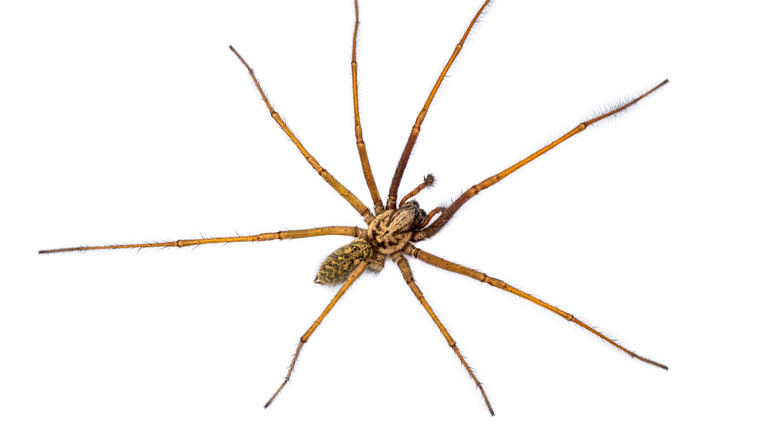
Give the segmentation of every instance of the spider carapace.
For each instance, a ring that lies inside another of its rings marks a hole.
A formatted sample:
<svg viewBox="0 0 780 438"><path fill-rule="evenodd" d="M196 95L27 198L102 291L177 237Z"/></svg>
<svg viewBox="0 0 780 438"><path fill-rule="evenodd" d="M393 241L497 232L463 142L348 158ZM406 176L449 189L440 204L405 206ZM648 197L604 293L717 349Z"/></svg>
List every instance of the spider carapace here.
<svg viewBox="0 0 780 438"><path fill-rule="evenodd" d="M244 236L191 239L152 243L75 247L38 251L44 253L109 249L161 247L180 247L204 244L292 239L331 235L352 236L352 242L338 249L325 259L315 277L315 283L339 286L338 292L300 339L286 376L281 384L265 405L269 406L289 381L302 348L330 311L365 269L382 270L388 257L397 265L410 289L429 315L478 388L491 415L494 411L481 384L461 353L455 342L429 304L415 281L407 259L411 257L446 270L483 282L536 304L587 330L634 358L663 369L668 369L665 365L634 353L572 315L498 279L434 255L417 247L415 243L433 237L469 199L500 181L526 164L595 123L625 110L667 83L667 79L639 96L578 124L568 132L524 159L472 186L446 207L438 207L426 214L412 197L435 182L433 176L427 175L421 183L397 203L399 185L430 105L447 73L462 49L474 25L490 2L486 0L477 11L440 74L414 123L391 182L386 202L382 201L370 167L360 121L358 100L356 46L359 17L358 2L354 0L355 18L352 42L352 84L356 145L362 169L374 206L373 212L311 156L271 104L250 66L231 45L230 48L247 70L271 116L295 145L313 169L360 214L367 225L366 229L354 226L329 226L307 229L282 231Z"/></svg>
<svg viewBox="0 0 780 438"><path fill-rule="evenodd" d="M383 269L385 256L399 253L410 241L413 229L424 224L426 215L417 202L413 200L402 204L398 209L385 211L373 219L366 230L365 235L357 238L348 244L339 248L326 258L321 265L315 278L316 283L328 285L337 285L343 283L357 266L364 260L369 262L368 268L378 271Z"/></svg>

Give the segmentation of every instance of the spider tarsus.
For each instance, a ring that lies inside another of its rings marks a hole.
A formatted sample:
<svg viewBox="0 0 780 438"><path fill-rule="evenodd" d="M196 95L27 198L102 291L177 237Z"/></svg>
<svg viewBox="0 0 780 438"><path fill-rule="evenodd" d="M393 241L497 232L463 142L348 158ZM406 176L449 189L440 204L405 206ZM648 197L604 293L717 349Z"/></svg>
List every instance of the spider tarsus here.
<svg viewBox="0 0 780 438"><path fill-rule="evenodd" d="M618 104L612 109L604 112L599 115L581 123L582 127L582 130L600 121L616 115L631 107L669 82L669 79L665 79L652 88L636 97L626 102Z"/></svg>
<svg viewBox="0 0 780 438"><path fill-rule="evenodd" d="M642 357L638 355L634 355L634 358L636 358L644 362L662 369L665 371L669 371L669 367L665 365L647 358Z"/></svg>

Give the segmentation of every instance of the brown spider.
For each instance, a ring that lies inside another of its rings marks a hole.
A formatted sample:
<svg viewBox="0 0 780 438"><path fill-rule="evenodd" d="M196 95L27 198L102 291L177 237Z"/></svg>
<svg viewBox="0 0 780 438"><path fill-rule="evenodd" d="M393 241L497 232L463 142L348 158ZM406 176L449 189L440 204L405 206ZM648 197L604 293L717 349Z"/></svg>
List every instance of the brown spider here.
<svg viewBox="0 0 780 438"><path fill-rule="evenodd" d="M331 235L341 235L355 237L352 242L336 250L323 261L315 278L316 283L328 285L341 285L335 296L301 338L283 382L264 406L269 406L289 381L302 347L351 285L368 269L382 271L387 256L397 264L407 284L430 316L479 389L490 413L494 413L483 387L461 353L456 344L425 298L415 281L407 259L410 256L437 267L472 278L516 295L548 310L584 328L632 357L663 369L669 369L664 365L634 353L568 313L509 285L498 279L436 256L417 247L413 243L431 238L445 226L456 212L470 199L503 179L523 166L595 123L623 111L667 83L667 79L638 97L577 125L567 133L520 161L468 189L448 206L435 208L427 214L412 197L435 182L432 175L427 175L421 184L397 202L399 185L430 105L448 71L460 52L474 25L491 0L486 0L476 13L439 76L415 122L393 176L386 202L381 199L369 164L359 116L357 81L356 43L359 20L358 4L355 0L355 20L352 43L352 82L356 144L363 172L374 206L373 212L350 191L340 183L311 156L281 117L271 105L250 66L231 45L230 48L246 68L272 117L287 135L308 162L330 186L334 189L361 215L367 225L366 229L353 226L332 226L298 230L282 231L245 236L192 239L153 243L75 247L38 251L45 253L106 249L191 246L204 244L291 239Z"/></svg>

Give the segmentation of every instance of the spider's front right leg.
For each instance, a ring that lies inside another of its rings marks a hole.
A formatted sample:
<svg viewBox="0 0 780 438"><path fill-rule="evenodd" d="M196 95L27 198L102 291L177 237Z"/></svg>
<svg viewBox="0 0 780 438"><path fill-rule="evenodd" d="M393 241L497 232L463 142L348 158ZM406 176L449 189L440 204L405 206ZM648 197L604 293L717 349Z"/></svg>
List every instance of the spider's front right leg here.
<svg viewBox="0 0 780 438"><path fill-rule="evenodd" d="M208 238L179 240L174 241L134 244L125 244L94 246L85 246L43 250L39 250L39 254L106 249L142 248L161 247L177 247L194 246L204 244L258 241L281 240L332 235L340 235L358 237L364 234L365 230L358 227L350 226L329 226L308 229L280 231L247 236L243 236Z"/></svg>
<svg viewBox="0 0 780 438"><path fill-rule="evenodd" d="M469 200L482 191L496 184L511 174L570 138L586 129L590 126L602 120L616 115L631 107L669 82L668 79L661 82L651 89L631 100L588 120L581 122L567 133L511 166L473 186L459 196L453 203L446 207L435 221L423 229L416 231L412 240L416 242L430 238L443 228L458 210Z"/></svg>

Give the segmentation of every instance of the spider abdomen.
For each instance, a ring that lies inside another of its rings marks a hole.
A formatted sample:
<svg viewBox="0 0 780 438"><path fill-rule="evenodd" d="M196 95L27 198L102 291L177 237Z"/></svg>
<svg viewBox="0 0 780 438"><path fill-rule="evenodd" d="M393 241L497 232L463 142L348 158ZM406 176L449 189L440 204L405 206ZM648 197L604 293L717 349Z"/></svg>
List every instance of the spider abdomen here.
<svg viewBox="0 0 780 438"><path fill-rule="evenodd" d="M343 283L359 264L364 260L375 256L375 251L371 244L366 240L362 238L358 238L347 244L337 249L326 258L322 263L315 278L315 283L327 285L337 285Z"/></svg>

